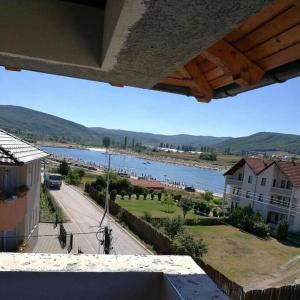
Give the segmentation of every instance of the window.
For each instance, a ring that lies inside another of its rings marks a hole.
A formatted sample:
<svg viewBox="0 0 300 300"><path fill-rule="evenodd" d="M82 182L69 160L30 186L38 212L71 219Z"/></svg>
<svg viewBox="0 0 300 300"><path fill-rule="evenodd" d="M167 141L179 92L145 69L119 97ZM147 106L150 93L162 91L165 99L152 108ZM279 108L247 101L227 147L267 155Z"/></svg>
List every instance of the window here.
<svg viewBox="0 0 300 300"><path fill-rule="evenodd" d="M248 183L252 184L253 182L253 176L249 176L248 179Z"/></svg>
<svg viewBox="0 0 300 300"><path fill-rule="evenodd" d="M266 178L262 178L261 181L261 186L265 186L266 184L267 179Z"/></svg>
<svg viewBox="0 0 300 300"><path fill-rule="evenodd" d="M282 205L282 196L278 196L277 199L277 204Z"/></svg>
<svg viewBox="0 0 300 300"><path fill-rule="evenodd" d="M274 179L273 182L273 187L276 187L276 179Z"/></svg>
<svg viewBox="0 0 300 300"><path fill-rule="evenodd" d="M250 191L247 191L246 193L246 197L247 199L250 198Z"/></svg>
<svg viewBox="0 0 300 300"><path fill-rule="evenodd" d="M288 189L292 189L293 186L291 181L287 181L286 188Z"/></svg>
<svg viewBox="0 0 300 300"><path fill-rule="evenodd" d="M238 179L239 181L243 181L243 174L241 173L238 174Z"/></svg>
<svg viewBox="0 0 300 300"><path fill-rule="evenodd" d="M286 182L285 180L281 180L281 188L285 188Z"/></svg>
<svg viewBox="0 0 300 300"><path fill-rule="evenodd" d="M263 194L259 194L259 199L257 200L262 202L263 200Z"/></svg>
<svg viewBox="0 0 300 300"><path fill-rule="evenodd" d="M273 202L274 204L274 196L272 194L271 199L270 201L272 205Z"/></svg>

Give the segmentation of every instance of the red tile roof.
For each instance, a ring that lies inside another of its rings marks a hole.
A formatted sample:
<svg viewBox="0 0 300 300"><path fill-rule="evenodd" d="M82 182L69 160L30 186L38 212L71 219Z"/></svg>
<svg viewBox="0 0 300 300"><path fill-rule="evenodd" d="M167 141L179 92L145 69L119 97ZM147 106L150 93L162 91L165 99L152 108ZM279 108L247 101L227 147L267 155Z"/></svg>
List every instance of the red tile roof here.
<svg viewBox="0 0 300 300"><path fill-rule="evenodd" d="M293 186L298 187L300 187L300 164L298 164L291 162L277 162L277 163L278 166L281 170L293 184Z"/></svg>
<svg viewBox="0 0 300 300"><path fill-rule="evenodd" d="M265 169L271 165L274 161L264 159L256 158L245 158L246 163L247 163L254 173L256 175L257 175L263 171Z"/></svg>
<svg viewBox="0 0 300 300"><path fill-rule="evenodd" d="M234 166L227 171L224 175L231 175L234 173L246 163L247 163L250 168L251 168L255 175L257 175L263 171L265 169L275 162L269 160L257 158L242 158L241 160L237 162Z"/></svg>
<svg viewBox="0 0 300 300"><path fill-rule="evenodd" d="M242 158L241 160L237 162L234 166L227 171L224 175L231 175L234 173L246 163L247 163L254 173L256 175L260 174L261 172L270 166L271 166L274 162L293 184L296 187L300 187L300 164L298 164L291 162L277 162L269 160L257 158Z"/></svg>
<svg viewBox="0 0 300 300"><path fill-rule="evenodd" d="M132 185L137 186L145 187L151 189L159 189L161 190L165 188L165 186L159 181L154 180L138 179L134 179L130 178L129 180Z"/></svg>

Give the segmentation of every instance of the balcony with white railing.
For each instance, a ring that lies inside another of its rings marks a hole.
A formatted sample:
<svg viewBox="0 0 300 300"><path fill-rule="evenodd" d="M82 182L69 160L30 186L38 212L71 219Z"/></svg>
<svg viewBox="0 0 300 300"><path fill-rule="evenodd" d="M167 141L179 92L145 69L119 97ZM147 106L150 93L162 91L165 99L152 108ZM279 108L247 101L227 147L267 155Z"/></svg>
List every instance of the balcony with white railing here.
<svg viewBox="0 0 300 300"><path fill-rule="evenodd" d="M91 300L106 299L115 300L120 299L127 300L146 300L155 299L159 300L194 299L209 299L230 300L189 256L163 256L153 255L145 256L123 255L92 255L34 254L0 253L0 299L27 299L36 300L69 299L76 300L87 299Z"/></svg>
<svg viewBox="0 0 300 300"><path fill-rule="evenodd" d="M243 180L240 179L235 176L226 176L225 184L237 186L242 186Z"/></svg>
<svg viewBox="0 0 300 300"><path fill-rule="evenodd" d="M277 194L285 196L291 196L292 190L293 189L288 189L275 186L274 188L274 185L271 189L271 193L273 194Z"/></svg>

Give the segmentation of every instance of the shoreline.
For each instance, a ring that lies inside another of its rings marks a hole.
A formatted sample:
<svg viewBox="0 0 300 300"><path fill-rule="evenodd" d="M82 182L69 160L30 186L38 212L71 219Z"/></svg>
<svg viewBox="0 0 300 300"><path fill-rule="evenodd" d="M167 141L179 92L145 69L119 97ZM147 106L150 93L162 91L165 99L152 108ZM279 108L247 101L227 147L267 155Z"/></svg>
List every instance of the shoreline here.
<svg viewBox="0 0 300 300"><path fill-rule="evenodd" d="M190 161L178 158L167 157L157 156L152 156L148 154L142 153L138 153L133 151L121 149L116 149L112 148L109 150L113 153L123 155L129 155L138 158L147 160L173 164L184 166L216 171L225 172L228 168L221 166L217 166L206 163L194 161ZM48 143L37 143L38 146L45 147L62 148L75 149L92 151L96 151L102 153L106 151L106 148L94 147L84 146L73 144Z"/></svg>

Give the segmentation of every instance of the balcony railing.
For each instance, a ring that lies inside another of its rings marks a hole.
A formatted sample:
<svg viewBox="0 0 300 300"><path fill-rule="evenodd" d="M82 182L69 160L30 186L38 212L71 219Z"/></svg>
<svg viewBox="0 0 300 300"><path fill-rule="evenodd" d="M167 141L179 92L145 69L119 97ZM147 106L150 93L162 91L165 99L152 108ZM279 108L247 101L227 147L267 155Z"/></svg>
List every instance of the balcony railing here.
<svg viewBox="0 0 300 300"><path fill-rule="evenodd" d="M236 178L226 178L226 184L238 186L241 186L243 181Z"/></svg>
<svg viewBox="0 0 300 300"><path fill-rule="evenodd" d="M292 192L292 190L291 189L287 189L276 187L272 187L271 189L271 193L278 194L286 196L290 196Z"/></svg>

